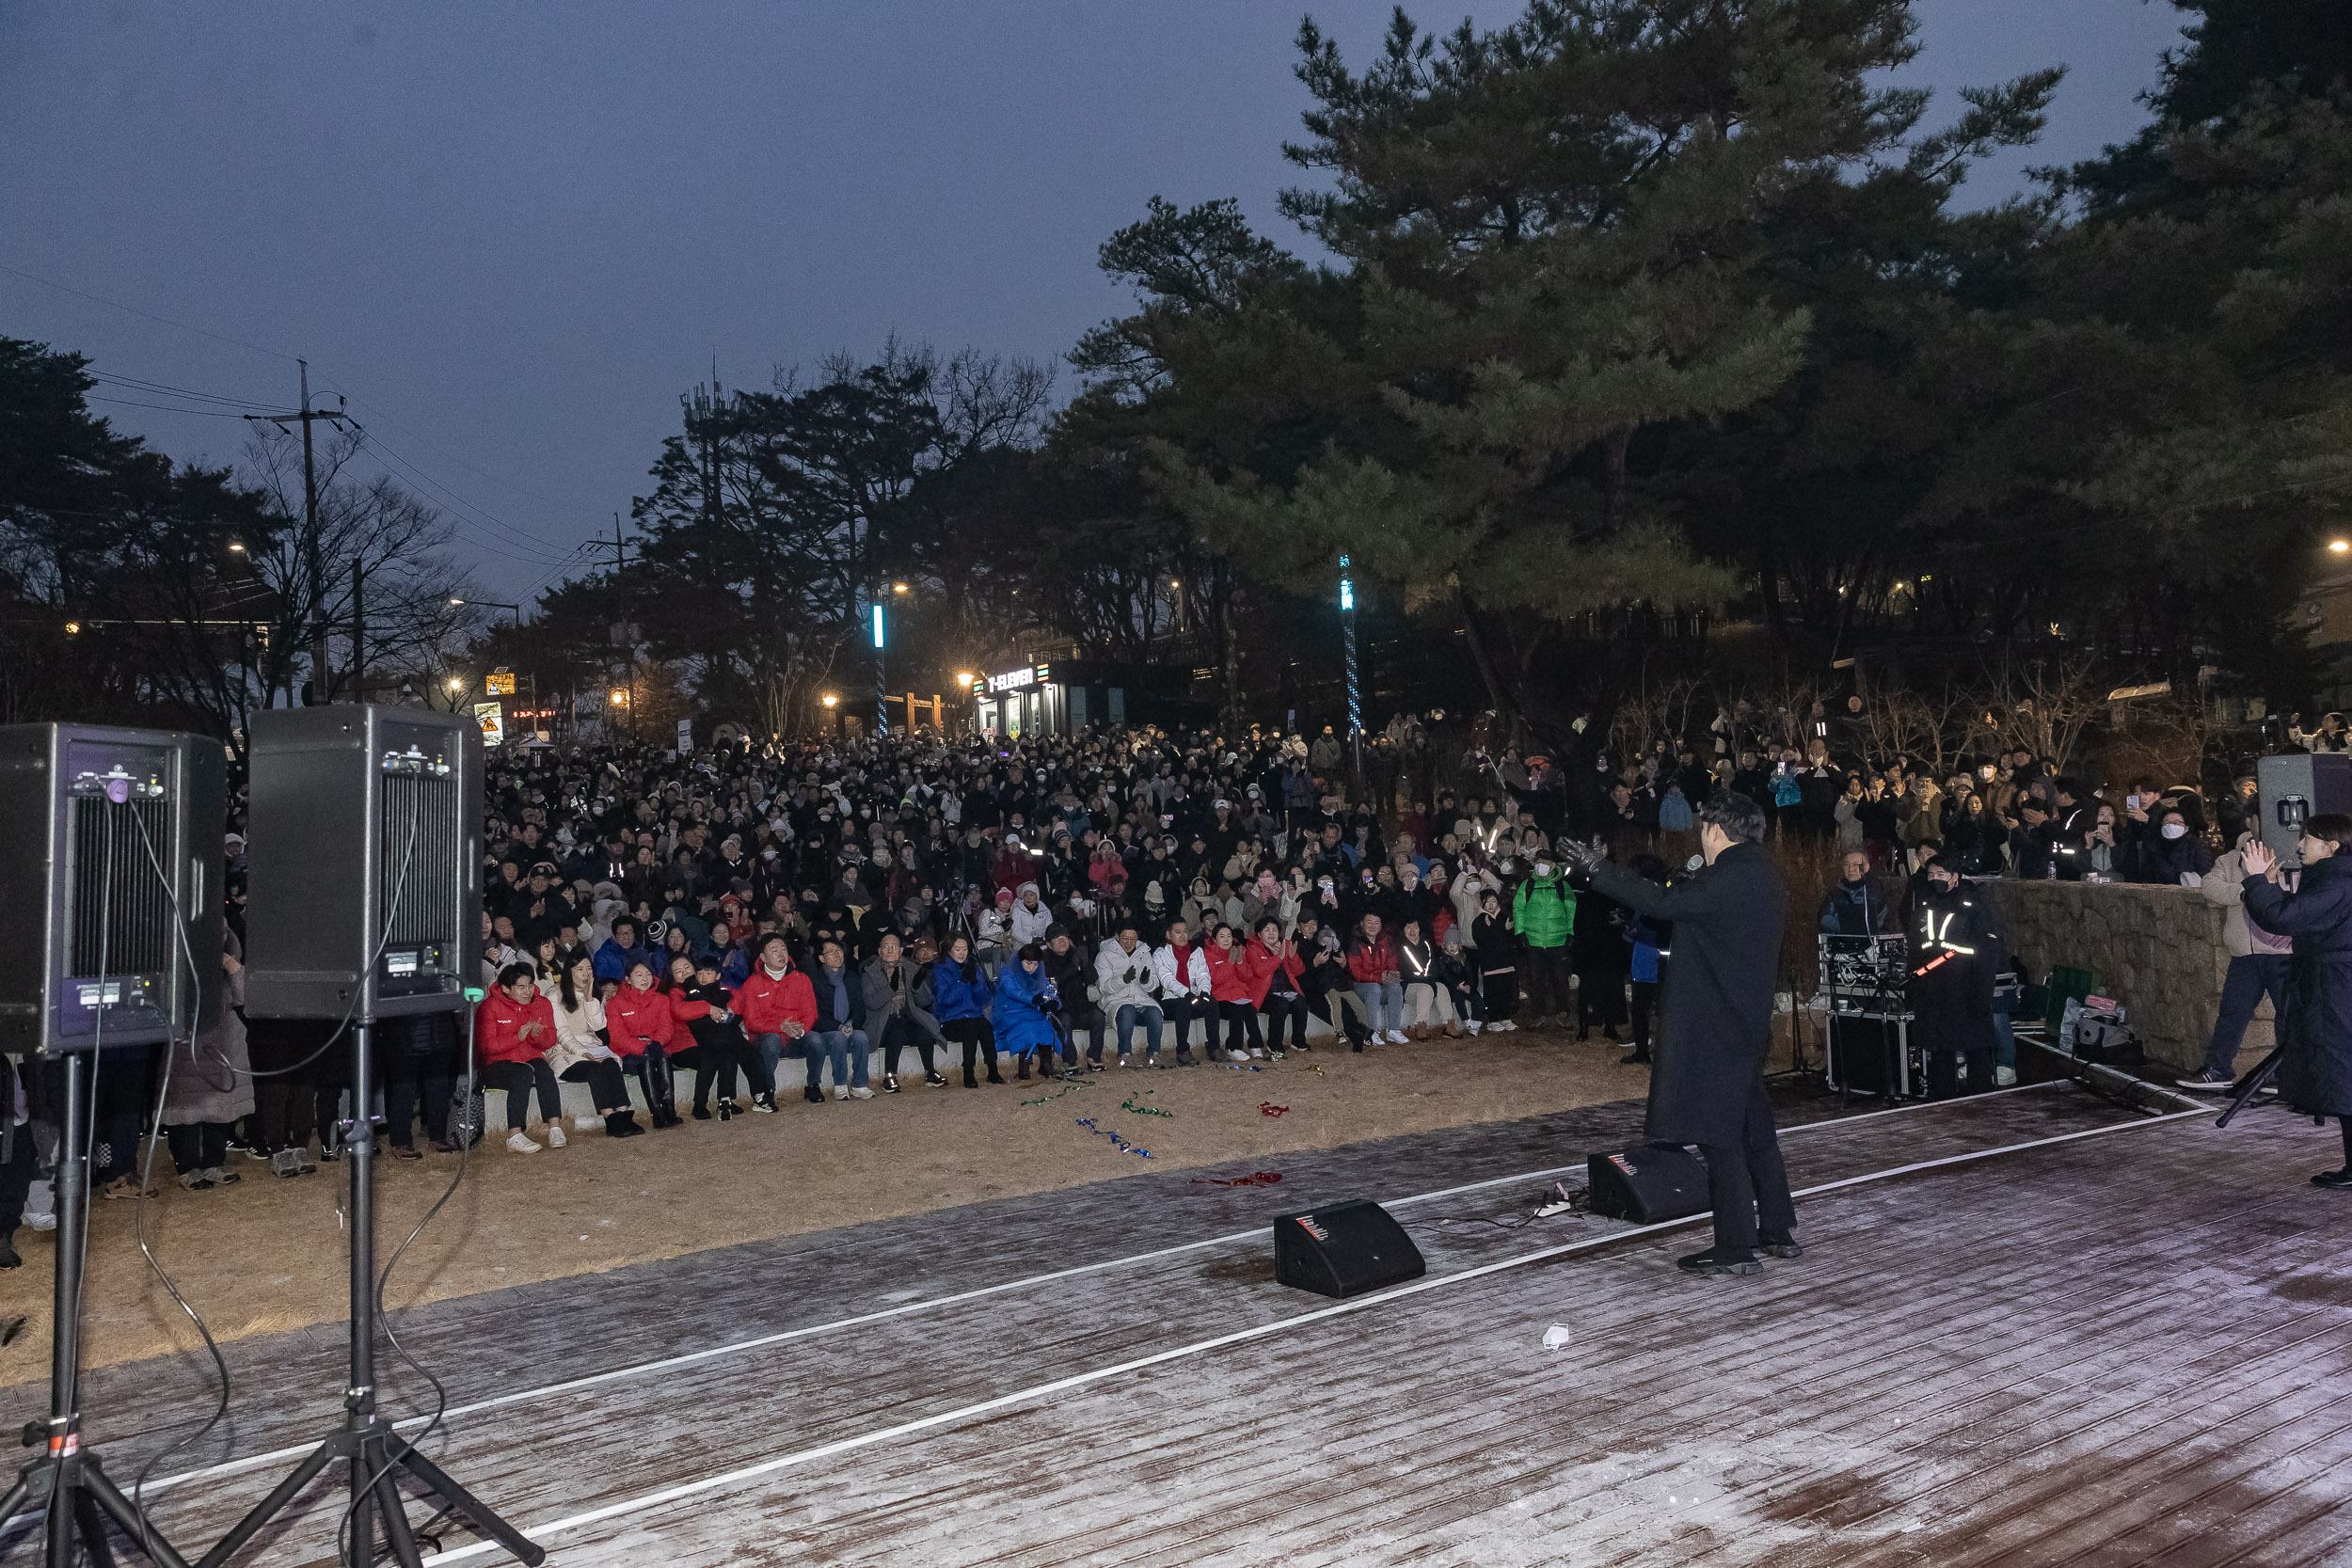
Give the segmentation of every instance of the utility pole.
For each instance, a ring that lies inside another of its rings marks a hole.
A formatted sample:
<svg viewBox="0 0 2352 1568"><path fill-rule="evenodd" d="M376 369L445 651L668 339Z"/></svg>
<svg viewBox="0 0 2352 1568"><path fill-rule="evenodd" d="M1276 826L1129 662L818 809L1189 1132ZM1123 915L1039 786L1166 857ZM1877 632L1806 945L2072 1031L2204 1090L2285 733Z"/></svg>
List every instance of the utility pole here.
<svg viewBox="0 0 2352 1568"><path fill-rule="evenodd" d="M624 619L619 623L624 628L624 639L627 648L627 679L628 702L626 715L629 730L634 733L635 723L634 637L630 624L626 621L624 606ZM621 515L616 510L614 514L615 527L615 571L614 581L616 604L619 600L625 559L625 540Z"/></svg>
<svg viewBox="0 0 2352 1568"><path fill-rule="evenodd" d="M365 703L365 692L362 686L364 673L364 572L361 561L355 557L351 564L352 586L352 648L353 699L355 703Z"/></svg>
<svg viewBox="0 0 2352 1568"><path fill-rule="evenodd" d="M341 429L347 420L340 405L336 411L311 410L309 400L307 360L297 360L300 371L300 411L288 414L246 415L246 420L270 422L284 430L292 420L301 421L305 496L305 567L310 596L311 685L314 704L323 705L328 701L328 626L326 611L325 572L314 466L312 422L326 419Z"/></svg>

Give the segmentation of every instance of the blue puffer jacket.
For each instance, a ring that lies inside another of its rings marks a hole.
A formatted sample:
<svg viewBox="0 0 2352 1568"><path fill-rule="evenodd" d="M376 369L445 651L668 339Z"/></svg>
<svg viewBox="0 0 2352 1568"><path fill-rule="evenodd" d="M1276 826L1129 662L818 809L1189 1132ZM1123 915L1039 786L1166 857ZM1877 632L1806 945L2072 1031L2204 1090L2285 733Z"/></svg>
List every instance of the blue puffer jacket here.
<svg viewBox="0 0 2352 1568"><path fill-rule="evenodd" d="M623 948L608 938L592 956L592 971L596 981L625 982L628 968L641 961L654 968L657 979L662 978L659 962L653 954L643 946Z"/></svg>
<svg viewBox="0 0 2352 1568"><path fill-rule="evenodd" d="M1006 965L1000 975L992 1016L998 1047L1016 1053L1039 1048L1051 1052L1059 1040L1045 1012L1045 1004L1058 1006L1057 992L1041 964L1033 974L1017 958Z"/></svg>
<svg viewBox="0 0 2352 1568"><path fill-rule="evenodd" d="M943 1024L960 1020L984 1017L994 995L985 969L975 963L973 967L974 979L966 982L959 966L942 958L932 968L933 1017Z"/></svg>

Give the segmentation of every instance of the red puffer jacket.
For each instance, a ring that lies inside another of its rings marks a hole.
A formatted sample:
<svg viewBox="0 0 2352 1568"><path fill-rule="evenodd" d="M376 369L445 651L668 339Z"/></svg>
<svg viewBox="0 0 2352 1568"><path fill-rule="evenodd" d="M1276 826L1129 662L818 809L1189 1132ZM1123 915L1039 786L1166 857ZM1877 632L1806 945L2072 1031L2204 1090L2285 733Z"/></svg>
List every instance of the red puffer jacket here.
<svg viewBox="0 0 2352 1568"><path fill-rule="evenodd" d="M1262 1008L1271 989L1273 976L1278 970L1288 974L1293 991L1303 991L1304 962L1295 952L1285 958L1279 957L1259 938L1253 937L1248 944L1249 952L1263 967L1263 976L1259 983L1256 1004Z"/></svg>
<svg viewBox="0 0 2352 1568"><path fill-rule="evenodd" d="M1219 1002L1244 1003L1253 1007L1262 1006L1274 966L1271 955L1253 940L1248 947L1229 949L1213 944L1205 950L1213 998Z"/></svg>
<svg viewBox="0 0 2352 1568"><path fill-rule="evenodd" d="M818 1010L811 980L803 972L790 968L780 977L771 977L763 968L755 967L745 982L732 992L736 1004L733 1010L741 1018L745 1033L755 1039L765 1034L784 1034L783 1025L787 1021L797 1022L804 1032L817 1023ZM851 973L847 982L853 987L863 983L860 976Z"/></svg>
<svg viewBox="0 0 2352 1568"><path fill-rule="evenodd" d="M605 1009L611 1049L620 1056L643 1055L648 1041L673 1051L685 1032L674 1016L669 997L661 991L624 986L605 1002Z"/></svg>
<svg viewBox="0 0 2352 1568"><path fill-rule="evenodd" d="M1347 965L1352 979L1360 984L1380 984L1389 973L1398 968L1394 948L1389 937L1385 933L1370 945L1359 942L1348 953Z"/></svg>
<svg viewBox="0 0 2352 1568"><path fill-rule="evenodd" d="M526 1063L540 1058L557 1040L551 1004L545 995L535 995L529 1004L516 1004L501 990L492 990L477 1008L475 1037L476 1052L484 1063L510 1062ZM520 1032L532 1023L539 1027L526 1039Z"/></svg>

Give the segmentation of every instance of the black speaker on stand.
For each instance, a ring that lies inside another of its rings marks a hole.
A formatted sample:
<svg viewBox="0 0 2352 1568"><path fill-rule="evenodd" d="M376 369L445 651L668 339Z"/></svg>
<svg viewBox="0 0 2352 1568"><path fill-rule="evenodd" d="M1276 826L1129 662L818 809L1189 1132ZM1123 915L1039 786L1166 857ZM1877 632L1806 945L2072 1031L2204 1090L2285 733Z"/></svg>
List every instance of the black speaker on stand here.
<svg viewBox="0 0 2352 1568"><path fill-rule="evenodd" d="M203 1558L199 1568L219 1568L338 1459L348 1465L350 1562L373 1562L377 1523L395 1563L421 1568L398 1481L403 1472L447 1512L532 1566L546 1554L392 1431L376 1414L372 1022L378 1018L465 1009L479 969L483 742L471 718L403 708L348 705L263 711L251 725L246 1005L248 1016L334 1020L349 1038L353 1114L341 1129L350 1186L349 1366L342 1421Z"/></svg>
<svg viewBox="0 0 2352 1568"><path fill-rule="evenodd" d="M187 1568L183 1558L104 1473L98 1453L82 1446L78 1397L83 1248L90 1180L89 1123L97 1058L104 1052L165 1043L193 1033L219 1004L224 765L218 742L182 733L65 724L0 727L0 949L24 961L0 972L0 1053L18 1059L57 1058L61 1081L50 1416L25 1433L42 1450L0 1500L0 1522L29 1507L42 1513L48 1568L68 1568L84 1555L111 1565L108 1519L159 1568Z"/></svg>

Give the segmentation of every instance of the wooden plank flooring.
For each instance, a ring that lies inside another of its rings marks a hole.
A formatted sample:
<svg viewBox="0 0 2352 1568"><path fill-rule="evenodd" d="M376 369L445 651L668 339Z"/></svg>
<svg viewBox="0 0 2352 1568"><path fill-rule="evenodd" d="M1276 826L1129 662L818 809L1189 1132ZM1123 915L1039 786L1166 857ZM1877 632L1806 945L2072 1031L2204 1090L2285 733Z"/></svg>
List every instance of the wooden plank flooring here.
<svg viewBox="0 0 2352 1568"><path fill-rule="evenodd" d="M402 1334L465 1401L895 1307L912 1311L459 1418L427 1449L527 1528L831 1444L861 1445L553 1537L557 1563L1579 1563L2291 1564L2352 1560L2352 1277L2343 1264L2352 1205L2304 1181L2333 1151L2333 1134L2272 1111L2217 1133L2204 1118L2156 1124L2067 1086L1838 1122L1788 1136L1791 1179L1801 1187L2086 1130L2124 1129L1836 1191L1800 1203L1808 1257L1749 1280L1689 1281L1670 1266L1692 1232L1631 1237L1047 1393L1040 1386L1191 1343L1302 1317L1328 1304L1273 1286L1263 1234L930 1309L923 1299L1257 1227L1272 1213L1343 1196L1395 1196L1572 1162L1628 1138L1639 1107L1616 1106L1289 1157L1275 1189L1210 1188L1165 1172L448 1303L407 1315ZM330 1331L240 1344L236 1430L166 1473L300 1442L330 1418L341 1344ZM1475 1221L1524 1212L1532 1180L1400 1208L1438 1276L1624 1227L1563 1219L1508 1230ZM194 1386L184 1366L120 1368L92 1381L95 1441L176 1413ZM275 1464L158 1493L158 1523L199 1550L281 1472ZM327 1561L336 1501L323 1491L246 1561ZM39 1405L38 1385L0 1391L13 1420ZM949 1418L902 1438L871 1435L930 1416ZM1565 1351L1539 1348L1551 1322L1574 1333ZM122 1476L144 1450L127 1440L109 1459Z"/></svg>

